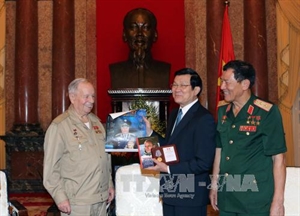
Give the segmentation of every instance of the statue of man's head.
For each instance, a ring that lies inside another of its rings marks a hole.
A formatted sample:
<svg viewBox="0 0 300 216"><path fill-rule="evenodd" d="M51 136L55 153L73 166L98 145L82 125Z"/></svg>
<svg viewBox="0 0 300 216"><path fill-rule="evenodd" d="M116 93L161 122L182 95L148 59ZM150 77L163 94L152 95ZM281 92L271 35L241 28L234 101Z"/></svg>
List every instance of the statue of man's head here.
<svg viewBox="0 0 300 216"><path fill-rule="evenodd" d="M156 29L157 23L156 18L152 12L147 9L143 8L137 8L128 12L125 16L123 22L123 39L128 45L130 49L130 54L137 67L144 65L144 61L146 56L151 55L151 49L152 45L157 39L158 34Z"/></svg>

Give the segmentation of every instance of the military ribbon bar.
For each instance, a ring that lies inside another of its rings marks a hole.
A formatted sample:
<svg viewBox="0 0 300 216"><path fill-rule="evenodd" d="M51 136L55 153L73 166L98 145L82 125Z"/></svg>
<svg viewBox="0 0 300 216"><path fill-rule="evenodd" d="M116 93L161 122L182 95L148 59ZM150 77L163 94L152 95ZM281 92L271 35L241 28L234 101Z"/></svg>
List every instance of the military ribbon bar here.
<svg viewBox="0 0 300 216"><path fill-rule="evenodd" d="M256 126L242 125L241 125L239 129L239 131L252 132L256 132L256 128L258 128Z"/></svg>

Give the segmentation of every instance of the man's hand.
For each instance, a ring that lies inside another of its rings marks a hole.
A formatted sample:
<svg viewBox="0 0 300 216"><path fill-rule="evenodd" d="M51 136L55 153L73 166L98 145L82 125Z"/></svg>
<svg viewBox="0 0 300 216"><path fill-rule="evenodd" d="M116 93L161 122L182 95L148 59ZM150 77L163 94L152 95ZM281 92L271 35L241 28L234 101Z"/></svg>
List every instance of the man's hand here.
<svg viewBox="0 0 300 216"><path fill-rule="evenodd" d="M284 214L284 193L286 177L286 175L285 154L281 153L282 154L273 155L272 157L273 161L273 165L274 191L273 199L271 204L270 213L271 216L283 216Z"/></svg>
<svg viewBox="0 0 300 216"><path fill-rule="evenodd" d="M219 210L217 204L217 189L211 189L210 192L209 196L211 205L214 210L217 211Z"/></svg>
<svg viewBox="0 0 300 216"><path fill-rule="evenodd" d="M143 117L144 123L145 121L146 129L147 136L151 136L151 135L153 132L153 130L152 130L150 121L145 117Z"/></svg>
<svg viewBox="0 0 300 216"><path fill-rule="evenodd" d="M108 198L107 203L110 203L114 198L115 194L114 187L113 189L112 187L108 189Z"/></svg>
<svg viewBox="0 0 300 216"><path fill-rule="evenodd" d="M270 212L270 216L284 216L284 212L285 212L284 206L282 201L274 201L274 199L271 205Z"/></svg>
<svg viewBox="0 0 300 216"><path fill-rule="evenodd" d="M69 201L70 200L66 200L62 202L57 205L58 209L62 212L69 215L71 212L71 207Z"/></svg>
<svg viewBox="0 0 300 216"><path fill-rule="evenodd" d="M153 158L153 161L156 165L155 166L146 168L146 169L153 170L161 172L164 172L168 173L168 165L164 164L166 163L160 162L157 160Z"/></svg>

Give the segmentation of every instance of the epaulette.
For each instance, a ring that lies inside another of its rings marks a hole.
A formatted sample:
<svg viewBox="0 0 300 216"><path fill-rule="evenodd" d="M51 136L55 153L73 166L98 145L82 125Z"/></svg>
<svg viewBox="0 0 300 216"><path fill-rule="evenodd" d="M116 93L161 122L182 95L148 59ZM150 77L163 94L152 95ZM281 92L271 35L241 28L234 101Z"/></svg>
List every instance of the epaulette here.
<svg viewBox="0 0 300 216"><path fill-rule="evenodd" d="M217 107L218 107L229 104L229 103L224 100L220 100L222 101L219 101Z"/></svg>
<svg viewBox="0 0 300 216"><path fill-rule="evenodd" d="M269 111L273 105L274 104L269 103L259 99L256 99L254 102L255 105L266 111Z"/></svg>
<svg viewBox="0 0 300 216"><path fill-rule="evenodd" d="M56 123L57 124L61 122L65 119L69 117L69 113L67 112L65 112L55 118L53 121L53 123Z"/></svg>

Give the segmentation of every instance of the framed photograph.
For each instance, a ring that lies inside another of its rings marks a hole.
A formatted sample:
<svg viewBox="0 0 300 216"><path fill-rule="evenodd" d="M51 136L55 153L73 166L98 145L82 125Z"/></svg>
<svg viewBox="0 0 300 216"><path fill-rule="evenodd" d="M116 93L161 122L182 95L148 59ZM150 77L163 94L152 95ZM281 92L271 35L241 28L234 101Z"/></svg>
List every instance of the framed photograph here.
<svg viewBox="0 0 300 216"><path fill-rule="evenodd" d="M151 136L149 137L143 137L137 138L137 143L139 155L141 169L144 169L155 165L152 159L153 157L151 149L154 148L161 146L160 145L158 141L158 137L156 136Z"/></svg>
<svg viewBox="0 0 300 216"><path fill-rule="evenodd" d="M146 117L146 110L142 109L137 110L133 110L125 112L113 113L108 116L106 126L106 132L107 136L106 140L105 147L106 152L137 152L138 150L136 139L139 137L146 137L146 126L143 117Z"/></svg>

